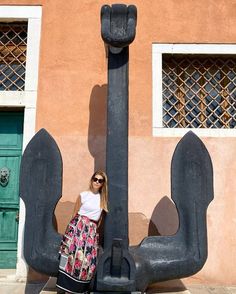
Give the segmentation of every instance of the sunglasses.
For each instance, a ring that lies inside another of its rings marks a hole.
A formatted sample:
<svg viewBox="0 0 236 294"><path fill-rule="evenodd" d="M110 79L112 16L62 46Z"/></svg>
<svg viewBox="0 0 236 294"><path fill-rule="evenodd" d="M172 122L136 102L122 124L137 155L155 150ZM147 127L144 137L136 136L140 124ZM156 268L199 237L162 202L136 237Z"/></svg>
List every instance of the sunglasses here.
<svg viewBox="0 0 236 294"><path fill-rule="evenodd" d="M93 178L93 182L97 182L101 184L104 182L104 179L99 179L95 177Z"/></svg>

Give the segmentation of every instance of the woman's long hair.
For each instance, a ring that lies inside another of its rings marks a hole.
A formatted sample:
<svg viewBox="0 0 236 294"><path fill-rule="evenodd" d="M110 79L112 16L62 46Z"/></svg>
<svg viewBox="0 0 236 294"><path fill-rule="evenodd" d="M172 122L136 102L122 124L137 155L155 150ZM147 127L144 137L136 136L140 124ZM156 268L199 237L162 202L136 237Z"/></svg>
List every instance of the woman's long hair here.
<svg viewBox="0 0 236 294"><path fill-rule="evenodd" d="M106 173L104 171L98 170L92 176L90 180L90 187L89 187L92 192L92 184L93 178L97 175L98 175L102 176L104 180L103 184L99 190L100 196L101 194L100 206L104 211L108 212L108 181Z"/></svg>

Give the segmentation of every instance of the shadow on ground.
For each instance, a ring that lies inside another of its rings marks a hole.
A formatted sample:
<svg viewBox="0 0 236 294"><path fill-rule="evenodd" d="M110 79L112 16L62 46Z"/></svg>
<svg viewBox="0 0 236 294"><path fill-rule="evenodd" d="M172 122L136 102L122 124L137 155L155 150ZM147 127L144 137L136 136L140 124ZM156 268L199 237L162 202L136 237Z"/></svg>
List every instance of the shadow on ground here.
<svg viewBox="0 0 236 294"><path fill-rule="evenodd" d="M171 280L163 282L156 283L149 286L146 292L148 294L161 293L165 292L163 293L179 292L187 290L185 286L181 280L177 279L173 280Z"/></svg>
<svg viewBox="0 0 236 294"><path fill-rule="evenodd" d="M43 288L45 284L46 283L27 283L25 289L25 294L39 294Z"/></svg>

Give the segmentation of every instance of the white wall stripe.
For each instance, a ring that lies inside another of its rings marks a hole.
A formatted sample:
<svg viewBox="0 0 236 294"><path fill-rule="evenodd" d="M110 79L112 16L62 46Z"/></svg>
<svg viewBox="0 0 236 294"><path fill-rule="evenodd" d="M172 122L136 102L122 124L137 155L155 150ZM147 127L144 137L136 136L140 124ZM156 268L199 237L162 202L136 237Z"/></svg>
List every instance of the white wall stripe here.
<svg viewBox="0 0 236 294"><path fill-rule="evenodd" d="M16 6L0 5L0 18L3 19L1 18L11 19L11 18L20 20L23 19L31 19L29 18L37 19L41 19L42 15L42 7L40 6Z"/></svg>
<svg viewBox="0 0 236 294"><path fill-rule="evenodd" d="M38 76L39 52L41 29L42 6L0 6L0 21L11 21L24 20L28 21L27 47L26 66L25 91L0 91L0 106L6 107L22 107L24 110L23 143L23 151L26 146L35 133L36 109L37 98ZM17 263L15 279L18 280L25 280L27 276L27 265L24 259L23 253L23 249L25 213L25 207L23 202L20 198L19 219L17 257Z"/></svg>

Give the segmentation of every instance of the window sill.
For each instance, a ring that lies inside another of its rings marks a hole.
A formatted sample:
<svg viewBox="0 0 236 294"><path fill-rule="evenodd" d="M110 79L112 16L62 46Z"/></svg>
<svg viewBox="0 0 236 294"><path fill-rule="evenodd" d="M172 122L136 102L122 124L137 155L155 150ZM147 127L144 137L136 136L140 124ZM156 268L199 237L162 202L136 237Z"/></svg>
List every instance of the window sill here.
<svg viewBox="0 0 236 294"><path fill-rule="evenodd" d="M185 135L188 131L190 131L194 132L197 136L202 137L236 137L236 129L213 129L205 128L207 129L182 128L163 128L153 127L153 132L152 132L154 137L181 137Z"/></svg>

